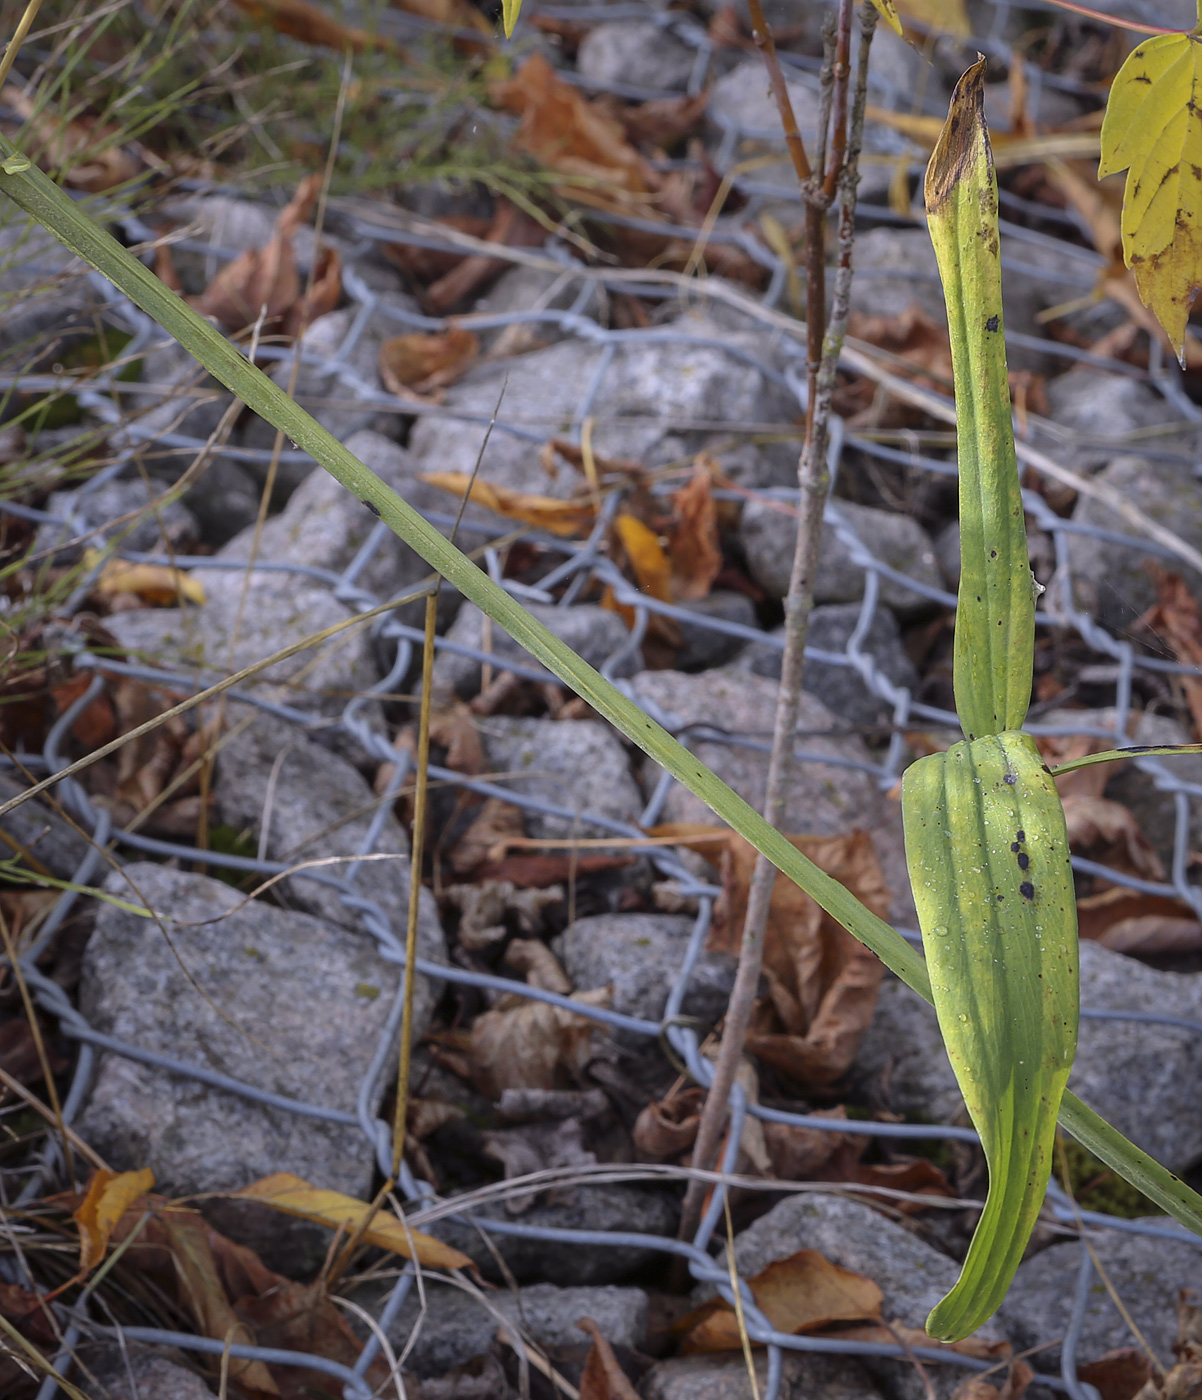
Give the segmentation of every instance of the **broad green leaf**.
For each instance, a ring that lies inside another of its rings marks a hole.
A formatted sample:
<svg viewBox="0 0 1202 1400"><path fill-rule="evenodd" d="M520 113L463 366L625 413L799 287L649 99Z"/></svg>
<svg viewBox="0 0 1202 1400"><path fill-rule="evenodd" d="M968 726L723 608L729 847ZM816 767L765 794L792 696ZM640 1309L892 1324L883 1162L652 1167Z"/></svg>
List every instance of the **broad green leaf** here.
<svg viewBox="0 0 1202 1400"><path fill-rule="evenodd" d="M899 35L903 34L902 20L910 20L963 37L968 37L972 32L964 0L871 0L888 25Z"/></svg>
<svg viewBox="0 0 1202 1400"><path fill-rule="evenodd" d="M1155 36L1144 41L1131 53L1113 82L1103 124L1099 178L1127 169L1121 229L1125 261L1133 271L1141 299L1158 318L1180 356L1184 351L1185 329L1191 303L1202 282L1202 125L1197 118L1202 101L1202 33Z"/></svg>
<svg viewBox="0 0 1202 1400"><path fill-rule="evenodd" d="M952 99L950 114L927 169L925 191L929 228L944 285L955 379L962 567L954 643L954 689L959 719L968 740L1021 728L1029 705L1034 651L1034 597L1013 436L1006 365L997 218L997 186L983 110L984 60L963 75Z"/></svg>
<svg viewBox="0 0 1202 1400"><path fill-rule="evenodd" d="M357 497L369 503L401 538L597 711L690 790L875 953L898 976L929 1002L933 997L923 958L894 930L816 866L677 741L519 605L230 344L225 337L178 298L0 135L0 191L103 275L165 329L202 365L265 421L284 432ZM1122 1136L1071 1093L1064 1094L1061 1120L1081 1143L1189 1229L1202 1237L1202 1197ZM0 804L1 815L20 799Z"/></svg>
<svg viewBox="0 0 1202 1400"><path fill-rule="evenodd" d="M955 1289L931 1312L926 1329L942 1341L960 1341L989 1318L1004 1299L1045 1197L1052 1161L1058 1111L1075 1052L1078 1020L1078 961L1075 899L1063 809L1052 779L1030 735L1007 733L965 742L912 764L903 778L903 813L907 859L941 1034L989 1167L988 1196Z"/></svg>

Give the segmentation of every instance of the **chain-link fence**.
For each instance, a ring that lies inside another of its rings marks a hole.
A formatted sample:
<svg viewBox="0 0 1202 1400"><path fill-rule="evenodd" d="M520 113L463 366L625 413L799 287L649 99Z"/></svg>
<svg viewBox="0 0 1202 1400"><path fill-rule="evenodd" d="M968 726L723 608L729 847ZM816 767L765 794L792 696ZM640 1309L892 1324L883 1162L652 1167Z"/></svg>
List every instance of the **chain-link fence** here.
<svg viewBox="0 0 1202 1400"><path fill-rule="evenodd" d="M710 240L733 245L768 270L767 289L757 298L697 280L688 293L694 305L721 297L763 341L762 357L720 336L694 335L686 322L615 331L598 319L596 289L676 294L666 280L581 264L563 239L551 238L538 250L488 246L488 255L561 278L557 306L458 318L476 332L533 325L596 348L595 371L568 424L540 424L537 404L502 401L492 431L538 450L552 433L579 443L621 346L712 347L750 364L804 409L805 339L782 305L790 269L745 228L758 207L796 200L795 192L753 173L731 177L747 204L737 219L718 219ZM637 842L659 820L673 783L666 773L654 784L637 824L551 802L493 781L434 766L431 777L462 792L502 799L533 815L562 818L628 840L699 912L661 1021L643 1020L477 971L419 960L417 970L437 980L537 998L629 1034L667 1042L699 1085L709 1085L713 1070L681 1010L721 892L672 849ZM599 667L683 742L768 748L769 738L692 724L650 703L623 677L654 616L764 647L781 643L760 628L655 600L628 581L604 546L622 491L614 490L583 542L527 530L549 563L535 586L507 581L487 527L467 519L464 538L498 583L522 600L569 607L586 590L606 589L634 618L629 636ZM294 1115L358 1127L386 1176L391 1167L391 1128L371 1109L391 1069L403 1002L403 978L356 1101L335 1110L288 1099L202 1066L176 1060L98 1032L37 962L82 896L67 889L20 960L38 1004L79 1047L61 1117L70 1125L84 1104L98 1053L118 1055ZM1140 675L1197 676L1201 671L1152 656L1075 604L1073 538L1085 535L1100 548L1133 548L1154 557L1168 552L1122 532L1072 521L1032 489L1023 492L1030 523L1051 542L1055 572L1037 613L1042 635L1075 636L1091 652L1113 660L1113 724L1087 731L1117 748L1136 743L1133 688ZM859 766L884 790L894 787L907 760L906 731L956 727L955 715L889 679L867 639L885 585L902 585L934 606L954 610L954 594L888 567L833 497L828 518L864 583L859 619L842 650L809 649L807 659L855 673L889 713L889 741ZM397 694L414 672L421 632L384 610L364 624L391 668L332 718L289 706L249 681L227 691L227 702L340 733L368 762L389 764L392 776L357 855L376 854L385 813L411 774L408 760L371 716L373 699ZM374 291L350 256L342 279L353 310L343 342L325 354L301 348L302 371L336 387L332 399L363 414L438 415L488 431L490 415L395 398L356 368L355 352L369 325L390 318L397 330L442 330L445 320L400 307ZM105 851L269 878L290 869L282 862L208 850L119 828L76 778L65 778L53 794L93 842L70 882L85 887L103 874ZM203 455L212 444L185 431L144 428L137 413L146 389L101 371L75 392L79 407L125 445L74 496L78 507L150 449ZM1131 760L1174 805L1171 874L1157 881L1078 858L1074 868L1119 886L1180 901L1202 916L1202 887L1191 878L1191 826L1202 783L1185 780L1170 761L1142 757ZM83 649L73 656L74 669L95 677L50 729L43 750L16 756L28 775L49 777L65 768L69 732L112 676L144 682L185 697L222 677L98 655ZM733 1300L728 1266L710 1252L726 1196L718 1185L692 1242L625 1233L556 1231L478 1214L473 1221L483 1231L571 1242L588 1251L631 1245L681 1258L694 1276ZM332 230L364 258L383 242L454 254L477 250L472 241L418 217L335 199L328 214ZM744 1115L805 1128L903 1141L976 1138L967 1127L845 1120L783 1112L751 1101L736 1086L723 1172L734 1172ZM783 1334L773 1328L743 1283L742 1305L749 1335L769 1349L768 1400L775 1400L785 1349L930 1359L973 1371L990 1363L954 1353ZM1014 348L1137 378L1162 396L1167 416L1195 425L1202 416L1183 391L1175 366L1154 356L1148 372L1038 335L1012 334ZM544 16L582 23L637 17L669 29L697 54L686 90L700 92L709 68L711 40L699 19L640 5L537 6ZM849 431L836 421L829 463L836 482L845 453L899 467L919 484L956 477L954 458ZM357 868L302 869L295 877L331 889L356 916L383 963L405 968L404 931L357 888ZM254 566L310 579L348 609L365 614L386 603L358 582L389 533L380 522L344 572L262 560ZM314 1368L342 1380L347 1396L370 1396L365 1377L381 1346L372 1336L353 1369L307 1355L234 1345L230 1355ZM1160 1226L1079 1212L1053 1182L1047 1215L1066 1230L1119 1229L1200 1243L1170 1222ZM1085 1240L1060 1377L1036 1375L1036 1383L1082 1398L1092 1390L1076 1379L1076 1344L1093 1280ZM129 335L126 360L151 350L162 334L143 314L94 276L104 321ZM1049 238L1003 219L1003 265L1010 273L1065 280L1024 255ZM405 1168L400 1182L416 1228L463 1209L452 1199L440 1199ZM6 500L0 509L78 542L96 533L82 513L60 517ZM223 1343L152 1328L125 1328L128 1338L219 1355ZM18 1186L17 1205L37 1197L61 1163L54 1140ZM720 175L735 166L741 142L774 134L726 124L713 159ZM243 570L242 561L140 553L118 547L117 556L134 562ZM1202 1035L1202 1021L1083 1006L1082 1016L1159 1023ZM732 436L795 431L791 425L707 422L673 426ZM85 1293L75 1306L57 1367L94 1323ZM404 1272L378 1319L385 1334L409 1297L414 1275ZM152 243L156 233L134 213L116 211L114 218L130 243ZM996 4L981 47L1010 53L1002 39L1009 6ZM490 664L494 653L440 636L435 649ZM262 468L271 450L225 443L224 456ZM58 376L10 374L4 387L62 389ZM788 488L717 493L744 502L750 493L787 507L797 498ZM186 239L174 247L221 260L237 251ZM506 660L503 667L521 678L550 680L538 663ZM888 226L906 222L888 207L866 203L862 215ZM104 562L102 558L77 586L64 611L79 607ZM1092 287L1099 260L1078 248L1081 287ZM302 472L311 464L304 453L285 448L283 467ZM1081 726L1031 724L1036 734L1081 734ZM796 762L818 768L832 757L808 752L802 742ZM661 92L618 86L620 97L655 98ZM919 152L902 149L893 158L920 170ZM289 359L292 348L263 347L262 359ZM1032 79L1054 89L1058 79L1032 67ZM451 526L450 509L428 515L440 529ZM49 1400L58 1387L48 1379L38 1400ZM606 1166L597 1178L622 1179L620 1170ZM1194 450L1172 448L1193 465ZM669 230L692 240L696 229Z"/></svg>

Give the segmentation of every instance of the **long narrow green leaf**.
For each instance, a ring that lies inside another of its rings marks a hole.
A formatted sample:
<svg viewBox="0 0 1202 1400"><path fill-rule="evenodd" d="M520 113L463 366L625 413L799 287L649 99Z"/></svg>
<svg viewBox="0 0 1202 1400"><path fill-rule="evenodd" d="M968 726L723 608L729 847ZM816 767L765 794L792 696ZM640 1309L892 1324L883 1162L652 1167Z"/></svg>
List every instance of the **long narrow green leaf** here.
<svg viewBox="0 0 1202 1400"><path fill-rule="evenodd" d="M1005 351L995 173L983 111L985 60L966 71L955 90L948 119L928 167L925 188L929 231L938 258L947 307L956 392L960 530L962 563L954 644L954 682L957 710L967 739L1021 729L1029 705L1033 665L1035 604L1012 429Z"/></svg>
<svg viewBox="0 0 1202 1400"><path fill-rule="evenodd" d="M885 964L929 1002L931 992L924 960L892 929L810 861L671 736L500 589L243 356L67 198L7 140L0 135L0 190L69 248L104 275L265 421L280 429L361 500L368 502L401 538L647 754L676 777L883 960ZM1065 1094L1061 1120L1083 1144L1191 1230L1202 1236L1202 1198L1119 1134L1072 1095ZM0 804L1 816L21 799Z"/></svg>

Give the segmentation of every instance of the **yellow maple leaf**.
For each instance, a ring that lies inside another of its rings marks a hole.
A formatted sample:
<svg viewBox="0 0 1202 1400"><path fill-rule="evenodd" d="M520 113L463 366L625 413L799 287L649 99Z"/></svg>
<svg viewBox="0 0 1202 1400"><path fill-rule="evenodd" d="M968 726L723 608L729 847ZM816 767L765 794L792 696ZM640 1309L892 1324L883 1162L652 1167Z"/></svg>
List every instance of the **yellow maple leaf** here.
<svg viewBox="0 0 1202 1400"><path fill-rule="evenodd" d="M908 20L963 37L967 37L972 33L964 0L873 0L873 4L889 26L899 35L903 34L903 21Z"/></svg>
<svg viewBox="0 0 1202 1400"><path fill-rule="evenodd" d="M1129 56L1113 83L1103 125L1099 178L1127 169L1121 228L1124 259L1133 272L1141 298L1159 320L1180 356L1183 352L1187 319L1193 298L1202 285L1202 127L1196 118L1202 101L1202 33L1160 35L1142 42Z"/></svg>

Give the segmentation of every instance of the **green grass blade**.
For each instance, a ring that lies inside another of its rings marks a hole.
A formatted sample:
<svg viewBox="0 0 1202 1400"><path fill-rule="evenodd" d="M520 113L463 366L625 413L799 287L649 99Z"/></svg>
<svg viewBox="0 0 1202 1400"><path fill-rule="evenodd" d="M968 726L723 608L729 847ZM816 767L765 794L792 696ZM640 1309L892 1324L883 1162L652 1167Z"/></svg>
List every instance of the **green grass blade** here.
<svg viewBox="0 0 1202 1400"><path fill-rule="evenodd" d="M929 1002L932 998L925 962L904 939L810 861L688 751L532 617L369 470L118 243L96 225L0 135L0 191L104 276L181 343L203 366L267 422L280 429L360 499L369 502L399 536L610 722L708 805ZM1065 1094L1061 1121L1083 1144L1186 1226L1202 1236L1202 1198L1118 1134L1071 1094Z"/></svg>
<svg viewBox="0 0 1202 1400"><path fill-rule="evenodd" d="M1021 729L1029 705L1033 664L1035 604L1014 444L1006 366L997 219L997 185L983 109L985 63L983 59L964 74L956 88L947 122L928 167L925 190L929 230L937 256L947 305L956 394L961 566L954 648L954 682L957 711L967 739Z"/></svg>

